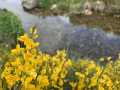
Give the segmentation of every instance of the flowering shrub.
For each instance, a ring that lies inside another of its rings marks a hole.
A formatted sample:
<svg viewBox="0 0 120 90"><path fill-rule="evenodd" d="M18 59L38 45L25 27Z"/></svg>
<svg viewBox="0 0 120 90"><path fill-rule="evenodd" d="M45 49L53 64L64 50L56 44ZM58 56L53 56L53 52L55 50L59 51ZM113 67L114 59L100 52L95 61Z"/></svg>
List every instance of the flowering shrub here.
<svg viewBox="0 0 120 90"><path fill-rule="evenodd" d="M70 69L72 71L68 71L69 75L67 75L67 80L69 77L70 81L69 85L70 84L71 85L72 89L73 90L77 89L78 90L85 90L83 89L88 90L119 90L120 88L120 77L119 79L120 73L120 60L116 61L117 62L110 61L111 57L108 57L107 59L108 63L104 66L99 65L101 64L96 64L95 62L91 60L92 61L87 60L83 61L85 60L78 60L77 62L73 63ZM104 62L104 58L100 58L100 63ZM74 77L70 77L71 74ZM119 60L120 58L120 53L119 55Z"/></svg>
<svg viewBox="0 0 120 90"><path fill-rule="evenodd" d="M0 39L0 44L2 42L3 43L7 42L9 39L9 43L14 44L13 41L17 42L17 36L22 35L26 32L25 31L22 27L22 24L20 20L16 15L11 12L2 10L0 8L0 34L1 32Z"/></svg>
<svg viewBox="0 0 120 90"><path fill-rule="evenodd" d="M20 90L31 90L36 89L34 90L49 89L56 89L54 88L62 89L63 87L64 82L66 82L65 77L67 73L67 72L66 68L71 65L71 61L70 60L66 60L65 55L66 57L65 51L57 51L57 55L56 55L52 57L50 55L42 53L41 51L38 51L38 55L37 53L36 55L37 51L35 48L35 47L39 46L39 42L33 43L35 42L31 39L34 39L38 37L38 35L35 35L37 31L35 28L35 26L32 26L34 27L30 29L31 32L29 36L25 33L24 36L19 36L21 37L17 39L21 41L22 43L23 41L25 46L26 44L26 48L20 48L20 45L18 44L16 45L16 49L11 50L12 54L15 54L16 56L17 57L12 59L14 60L10 62L5 64L5 68L2 74L1 73L1 78L2 80L6 80L7 86L7 88L11 89L12 88Z"/></svg>
<svg viewBox="0 0 120 90"><path fill-rule="evenodd" d="M26 33L18 38L19 41L23 42L26 47L25 48L21 48L19 44L16 45L16 49L12 49L10 54L11 56L9 62L6 62L3 68L0 67L3 71L1 75L0 82L0 90L5 90L9 89L16 90L64 90L62 89L69 90L96 90L119 90L120 88L120 77L119 79L120 73L120 60L114 62L111 61L111 57L106 58L108 62L109 63L104 66L97 64L93 61L87 60L79 60L76 62L72 62L71 64L71 60L67 59L66 58L65 50L61 51L57 51L57 55L53 56L51 56L47 54L42 53L40 50L36 50L36 47L39 46L39 42L35 42L32 40L38 37L38 35L36 35L37 31L34 25L30 30L30 32L29 37ZM104 62L105 58L100 58L100 63ZM120 59L120 55L119 54L119 59Z"/></svg>

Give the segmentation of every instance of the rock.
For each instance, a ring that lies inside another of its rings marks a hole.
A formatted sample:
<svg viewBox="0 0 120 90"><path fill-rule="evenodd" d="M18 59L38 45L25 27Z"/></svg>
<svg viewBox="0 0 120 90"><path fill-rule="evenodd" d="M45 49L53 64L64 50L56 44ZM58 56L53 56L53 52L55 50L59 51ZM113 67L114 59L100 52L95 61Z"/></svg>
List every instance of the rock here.
<svg viewBox="0 0 120 90"><path fill-rule="evenodd" d="M56 3L55 5L54 3L51 8L52 9L56 9L57 7Z"/></svg>
<svg viewBox="0 0 120 90"><path fill-rule="evenodd" d="M105 6L104 2L97 0L99 1L94 2L94 3L87 1L85 2L83 11L81 12L86 15L91 15L92 14L92 10L102 12L105 10Z"/></svg>
<svg viewBox="0 0 120 90"><path fill-rule="evenodd" d="M25 10L30 10L34 8L38 5L38 0L20 0L22 1L22 5Z"/></svg>
<svg viewBox="0 0 120 90"><path fill-rule="evenodd" d="M86 9L82 12L86 15L92 15L92 11L88 9Z"/></svg>
<svg viewBox="0 0 120 90"><path fill-rule="evenodd" d="M105 6L104 2L100 1L96 1L92 6L92 9L95 11L103 12L105 10Z"/></svg>
<svg viewBox="0 0 120 90"><path fill-rule="evenodd" d="M85 1L84 8L87 9L91 9L91 3L87 1L86 3Z"/></svg>

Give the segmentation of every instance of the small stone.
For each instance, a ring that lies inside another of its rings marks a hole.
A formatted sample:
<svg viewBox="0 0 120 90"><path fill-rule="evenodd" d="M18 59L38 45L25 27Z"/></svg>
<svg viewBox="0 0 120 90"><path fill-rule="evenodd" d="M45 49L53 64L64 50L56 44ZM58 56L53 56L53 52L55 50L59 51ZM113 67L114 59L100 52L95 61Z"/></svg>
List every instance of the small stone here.
<svg viewBox="0 0 120 90"><path fill-rule="evenodd" d="M85 15L92 15L92 11L88 9L85 9L84 12Z"/></svg>
<svg viewBox="0 0 120 90"><path fill-rule="evenodd" d="M57 7L56 3L55 5L54 3L51 8L52 9L56 9Z"/></svg>

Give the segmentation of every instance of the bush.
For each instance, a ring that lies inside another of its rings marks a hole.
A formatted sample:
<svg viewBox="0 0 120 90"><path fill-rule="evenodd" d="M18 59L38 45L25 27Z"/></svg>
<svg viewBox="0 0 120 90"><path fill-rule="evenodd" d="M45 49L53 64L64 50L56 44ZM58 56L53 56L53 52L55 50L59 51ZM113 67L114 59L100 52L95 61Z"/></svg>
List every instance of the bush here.
<svg viewBox="0 0 120 90"><path fill-rule="evenodd" d="M0 34L1 32L0 38L0 42L4 42L5 38L5 37L9 39L9 38L13 39L12 38L16 41L15 42L17 41L17 37L20 35L22 35L26 32L25 31L22 27L21 21L20 20L17 16L10 12L5 12L7 11L0 10Z"/></svg>
<svg viewBox="0 0 120 90"><path fill-rule="evenodd" d="M39 46L39 42L35 42L32 40L38 37L38 35L36 35L37 31L34 25L30 30L31 32L28 37L26 33L18 38L19 41L23 42L26 47L25 48L21 48L19 44L16 45L16 49L12 49L10 55L11 53L11 59L10 57L9 62L4 63L4 68L1 68L3 72L2 72L0 80L0 89L9 90L7 89L18 90L45 90L94 90L119 90L120 88L120 77L119 79L120 73L120 60L116 61L116 62L111 61L111 57L108 57L107 60L108 63L104 66L100 63L104 63L104 58L100 58L100 62L96 63L92 60L79 60L75 62L75 61L71 63L71 59L66 59L66 55L65 50L61 51L57 51L57 55L53 56L51 56L47 54L42 53L41 51L36 49L35 47ZM120 53L119 55L119 59L120 59Z"/></svg>
<svg viewBox="0 0 120 90"><path fill-rule="evenodd" d="M36 30L34 26L33 27L30 31L31 31L29 38L28 36L25 32L24 36L20 36L19 40L22 42L24 42L24 45L26 45L26 48L20 48L20 45L18 44L16 45L16 49L11 50L12 54L16 55L16 58L13 58L11 62L5 64L5 68L2 74L1 75L2 80L1 80L3 84L2 87L6 89L8 88L10 89L14 88L16 90L26 89L30 90L36 89L34 90L47 89L62 89L63 87L64 82L66 82L65 77L67 73L67 72L66 68L71 65L71 61L65 59L65 51L57 51L57 55L56 55L52 57L51 56L47 54L41 53L41 51L38 51L38 53L36 56L37 51L36 51L35 47L39 46L39 42L34 43L32 39L34 39L38 37L38 35L35 35L37 31Z"/></svg>

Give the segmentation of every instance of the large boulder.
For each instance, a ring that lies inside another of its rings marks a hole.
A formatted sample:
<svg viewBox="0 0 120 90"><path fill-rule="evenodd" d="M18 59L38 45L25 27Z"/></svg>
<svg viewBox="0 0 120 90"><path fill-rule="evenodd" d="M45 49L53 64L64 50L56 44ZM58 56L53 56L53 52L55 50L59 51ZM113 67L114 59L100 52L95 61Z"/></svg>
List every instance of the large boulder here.
<svg viewBox="0 0 120 90"><path fill-rule="evenodd" d="M22 1L22 5L25 10L30 10L34 8L38 5L38 0L20 0Z"/></svg>

